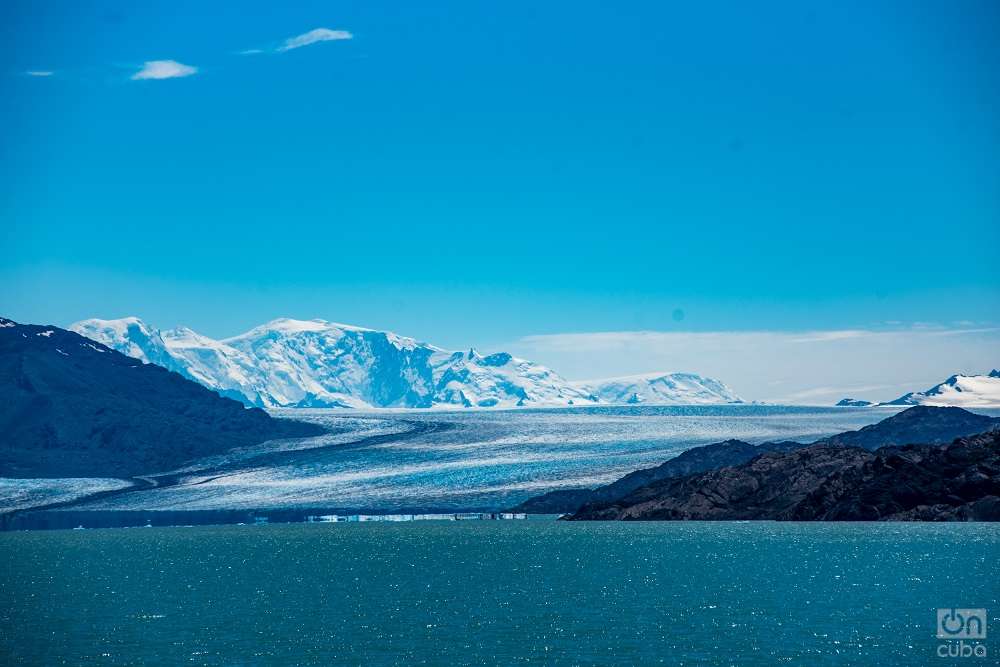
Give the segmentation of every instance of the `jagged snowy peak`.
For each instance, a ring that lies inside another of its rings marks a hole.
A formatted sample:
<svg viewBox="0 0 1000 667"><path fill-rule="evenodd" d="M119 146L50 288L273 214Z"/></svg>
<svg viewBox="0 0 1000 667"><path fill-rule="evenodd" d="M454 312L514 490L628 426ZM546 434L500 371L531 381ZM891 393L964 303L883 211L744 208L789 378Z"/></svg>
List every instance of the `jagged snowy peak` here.
<svg viewBox="0 0 1000 667"><path fill-rule="evenodd" d="M328 402L360 401L365 405L380 407L430 407L444 405L489 407L519 405L564 405L575 400L587 400L584 395L547 368L501 353L483 357L471 349L468 353L452 352L392 333L316 320L307 321L277 320L223 342L250 356L269 379L269 389L278 405L316 405Z"/></svg>
<svg viewBox="0 0 1000 667"><path fill-rule="evenodd" d="M266 379L271 404L289 406L321 406L430 407L435 403L433 374L428 362L433 355L442 351L390 333L316 320L306 321L279 319L222 342L249 357Z"/></svg>
<svg viewBox="0 0 1000 667"><path fill-rule="evenodd" d="M1000 407L1000 370L995 369L985 375L953 375L945 381L925 391L908 393L895 400L880 405L922 405L972 407Z"/></svg>
<svg viewBox="0 0 1000 667"><path fill-rule="evenodd" d="M585 393L546 367L515 357L503 352L482 356L472 349L467 353L436 353L432 359L440 401L448 404L489 407L503 404L526 405L565 405L594 403Z"/></svg>
<svg viewBox="0 0 1000 667"><path fill-rule="evenodd" d="M136 317L128 317L114 320L90 319L74 323L69 329L79 334L102 343L122 353L145 362L159 365L186 375L183 366L178 364L168 349L159 330L150 327Z"/></svg>
<svg viewBox="0 0 1000 667"><path fill-rule="evenodd" d="M97 341L129 356L165 367L202 384L225 396L254 405L268 405L256 398L256 387L261 381L253 367L253 362L234 350L186 328L161 331L152 327L134 316L115 320L90 319L72 324L70 330Z"/></svg>
<svg viewBox="0 0 1000 667"><path fill-rule="evenodd" d="M255 405L266 406L272 405L262 397L267 394L266 381L261 375L254 360L236 349L197 333L185 326L160 332L161 337L176 363L183 367L183 374L215 390L223 395Z"/></svg>
<svg viewBox="0 0 1000 667"><path fill-rule="evenodd" d="M576 383L578 387L587 393L592 398L604 403L629 404L700 404L743 403L742 399L723 383L717 380L700 376L692 373L656 373Z"/></svg>
<svg viewBox="0 0 1000 667"><path fill-rule="evenodd" d="M88 320L72 326L75 331L137 358L169 367L219 392L263 407L430 407L448 405L473 407L589 404L586 394L547 368L502 352L484 357L474 351L452 352L391 333L317 320L278 319L221 342L182 328L160 332L135 318L119 320Z"/></svg>
<svg viewBox="0 0 1000 667"><path fill-rule="evenodd" d="M443 406L488 407L589 405L603 403L694 404L742 402L722 382L687 373L645 375L586 383L571 383L544 366L501 352L484 356L475 351L453 352L393 333L318 320L277 319L232 338L216 340L182 327L162 332L133 317L117 320L87 320L73 325L72 330L143 361L160 364L229 397L263 407L377 407L426 408Z"/></svg>
<svg viewBox="0 0 1000 667"><path fill-rule="evenodd" d="M412 338L403 337L391 332L387 332L345 324L329 322L321 319L305 320L298 320L287 318L278 318L257 327L243 334L226 339L222 342L238 347L245 347L247 341L253 341L264 339L291 338L310 334L327 339L339 338L346 334L357 335L376 335L399 349L412 350L420 346L440 351L440 349L425 343L421 343Z"/></svg>

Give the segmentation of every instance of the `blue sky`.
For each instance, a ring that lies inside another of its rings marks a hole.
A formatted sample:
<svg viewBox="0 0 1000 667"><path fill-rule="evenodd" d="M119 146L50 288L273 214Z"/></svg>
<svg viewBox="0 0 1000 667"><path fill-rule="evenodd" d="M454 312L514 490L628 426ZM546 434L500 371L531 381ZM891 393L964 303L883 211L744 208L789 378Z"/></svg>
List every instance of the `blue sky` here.
<svg viewBox="0 0 1000 667"><path fill-rule="evenodd" d="M6 2L0 20L0 179L1 311L14 319L65 325L84 317L138 315L162 327L184 324L211 336L230 335L277 316L330 319L397 331L451 347L522 344L524 337L602 332L773 332L990 328L1000 322L1000 20L996 2L906 2L639 3L339 3L146 3ZM564 373L586 376L586 358L580 358ZM703 358L679 359L694 371ZM942 368L961 361L937 357Z"/></svg>

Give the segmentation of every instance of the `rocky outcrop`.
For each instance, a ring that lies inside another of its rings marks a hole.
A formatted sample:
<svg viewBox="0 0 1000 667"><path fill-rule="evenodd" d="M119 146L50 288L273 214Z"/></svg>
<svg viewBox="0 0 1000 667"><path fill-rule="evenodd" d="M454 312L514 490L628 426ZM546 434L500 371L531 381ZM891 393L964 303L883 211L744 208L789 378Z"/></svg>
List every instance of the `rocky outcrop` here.
<svg viewBox="0 0 1000 667"><path fill-rule="evenodd" d="M959 437L981 433L1000 425L1000 419L978 414L956 407L914 406L871 425L823 439L813 444L826 444L857 447L873 450L888 446L912 444L946 444Z"/></svg>
<svg viewBox="0 0 1000 667"><path fill-rule="evenodd" d="M587 504L569 518L576 520L909 520L942 521L967 520L1000 521L1000 432L994 431L957 440L946 446L914 445L881 448L873 452L856 447L824 443L785 453L765 453L743 464L679 478L664 479L642 487L613 502Z"/></svg>
<svg viewBox="0 0 1000 667"><path fill-rule="evenodd" d="M991 432L959 439L946 446L909 445L904 447L881 449L859 469L838 471L799 504L786 518L798 520L913 520L936 521L969 520L1000 521L1000 431Z"/></svg>
<svg viewBox="0 0 1000 667"><path fill-rule="evenodd" d="M868 407L874 405L873 402L861 399L845 398L836 403L836 407Z"/></svg>
<svg viewBox="0 0 1000 667"><path fill-rule="evenodd" d="M155 364L146 364L72 332L51 326L20 325L0 318L0 434L0 477L122 477L170 470L190 460L273 439L317 435L325 430L315 425L273 418L261 409L250 409Z"/></svg>
<svg viewBox="0 0 1000 667"><path fill-rule="evenodd" d="M640 487L662 479L677 477L737 464L747 461L764 452L773 451L784 451L805 446L800 443L791 442L765 443L756 446L746 442L734 439L690 449L656 467L637 470L608 485L592 489L575 489L557 490L532 498L517 506L511 511L541 514L554 514L572 512L586 503L608 502L619 498Z"/></svg>
<svg viewBox="0 0 1000 667"><path fill-rule="evenodd" d="M573 489L557 490L532 498L517 506L513 511L532 513L562 513L573 512L585 504L610 503L641 487L663 479L673 478L740 464L766 452L785 452L810 446L806 443L788 442L766 442L755 446L737 439L693 448L656 467L634 471L611 484L594 489ZM843 433L811 443L815 445L850 446L873 450L881 447L914 443L935 444L947 443L958 437L979 433L1000 425L1000 419L977 414L958 408L915 406L862 429Z"/></svg>

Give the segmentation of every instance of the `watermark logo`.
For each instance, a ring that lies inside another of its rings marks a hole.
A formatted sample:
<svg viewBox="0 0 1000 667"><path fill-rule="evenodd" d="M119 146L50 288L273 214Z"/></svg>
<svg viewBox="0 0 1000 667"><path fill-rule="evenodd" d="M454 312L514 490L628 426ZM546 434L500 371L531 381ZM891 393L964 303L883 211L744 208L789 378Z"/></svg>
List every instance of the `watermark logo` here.
<svg viewBox="0 0 1000 667"><path fill-rule="evenodd" d="M937 639L969 639L982 640L986 639L987 621L986 609L967 609L951 608L951 609L937 609Z"/></svg>
<svg viewBox="0 0 1000 667"><path fill-rule="evenodd" d="M985 658L987 654L985 642L987 634L987 609L943 608L937 610L936 638L946 640L937 647L937 654L941 657L978 657Z"/></svg>

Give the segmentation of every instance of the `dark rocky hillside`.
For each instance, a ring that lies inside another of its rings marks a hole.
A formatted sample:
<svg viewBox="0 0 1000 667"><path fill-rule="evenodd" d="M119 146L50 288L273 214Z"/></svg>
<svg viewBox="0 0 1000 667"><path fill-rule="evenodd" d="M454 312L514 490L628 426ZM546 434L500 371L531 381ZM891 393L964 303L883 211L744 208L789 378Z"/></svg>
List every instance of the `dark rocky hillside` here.
<svg viewBox="0 0 1000 667"><path fill-rule="evenodd" d="M756 446L736 439L690 449L658 466L635 471L610 484L594 489L579 489L557 490L532 498L517 506L513 511L542 514L572 512L586 503L609 502L621 497L636 489L661 479L682 476L745 462L762 453L770 451L784 451L805 446L794 442L765 443Z"/></svg>
<svg viewBox="0 0 1000 667"><path fill-rule="evenodd" d="M1000 424L1000 419L978 414L956 407L914 406L876 423L855 431L846 432L813 443L859 447L871 450L894 445L919 444L946 444L959 437L985 432Z"/></svg>
<svg viewBox="0 0 1000 667"><path fill-rule="evenodd" d="M785 452L810 446L810 444L791 442L767 442L756 446L739 440L728 440L723 442L692 448L656 467L635 471L608 485L594 489L557 490L532 498L517 506L514 511L534 513L558 513L573 512L585 504L610 503L641 487L659 480L678 477L740 464L766 452ZM953 407L914 406L867 427L826 438L811 444L816 445L822 444L859 447L871 450L886 446L912 444L946 444L956 438L980 433L1000 425L1000 419L984 416Z"/></svg>
<svg viewBox="0 0 1000 667"><path fill-rule="evenodd" d="M77 334L52 326L20 325L0 317L0 477L122 477L170 470L190 460L271 439L319 435L324 429L314 425L273 418L260 409L249 409L161 367L141 362Z"/></svg>
<svg viewBox="0 0 1000 667"><path fill-rule="evenodd" d="M872 452L862 448L820 444L789 452L764 454L740 465L678 478L663 479L638 489L613 502L586 504L570 518L574 520L852 520L1000 521L1000 432L995 431L956 440L947 446L915 445L882 448Z"/></svg>

